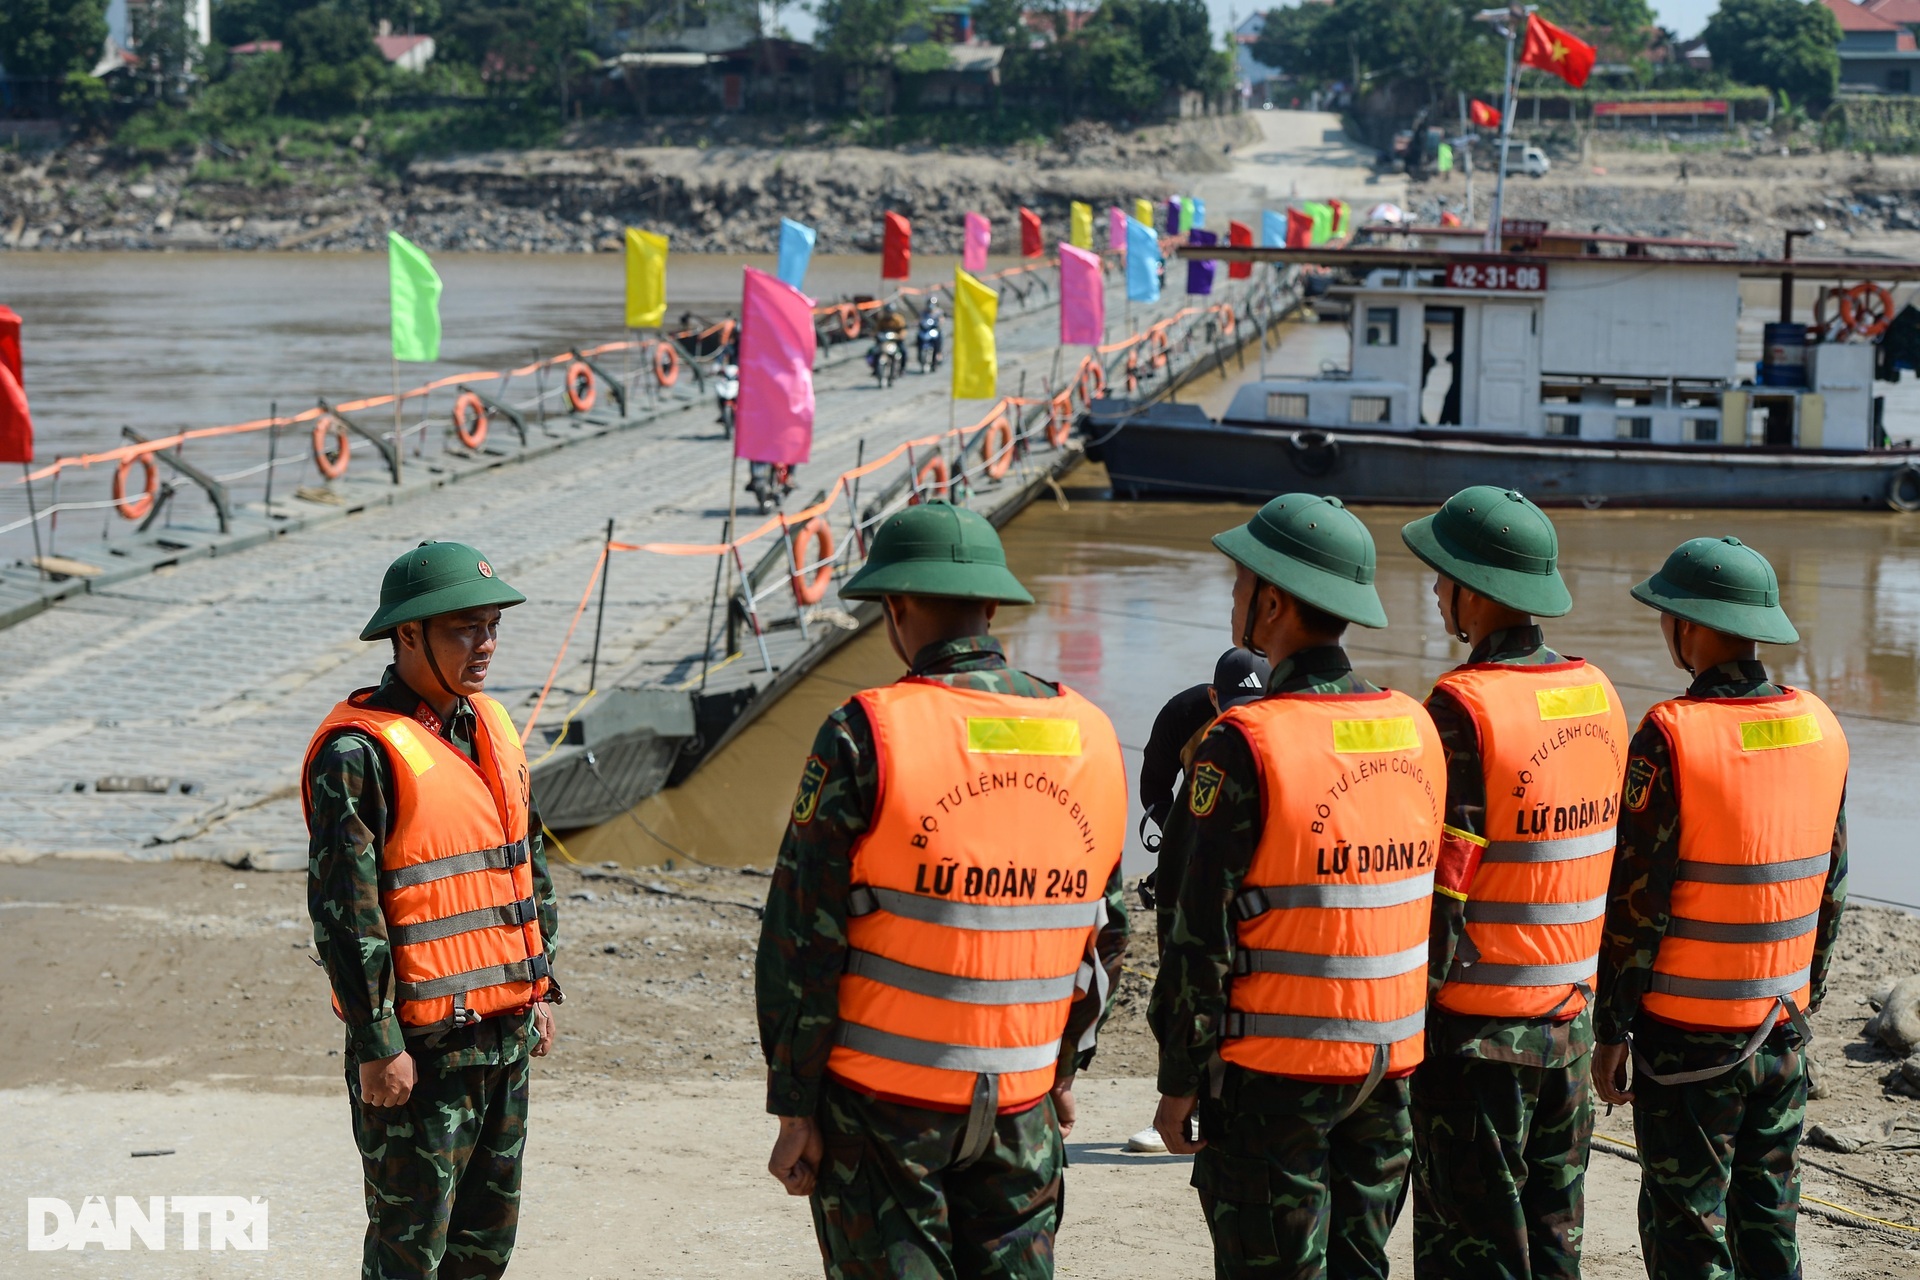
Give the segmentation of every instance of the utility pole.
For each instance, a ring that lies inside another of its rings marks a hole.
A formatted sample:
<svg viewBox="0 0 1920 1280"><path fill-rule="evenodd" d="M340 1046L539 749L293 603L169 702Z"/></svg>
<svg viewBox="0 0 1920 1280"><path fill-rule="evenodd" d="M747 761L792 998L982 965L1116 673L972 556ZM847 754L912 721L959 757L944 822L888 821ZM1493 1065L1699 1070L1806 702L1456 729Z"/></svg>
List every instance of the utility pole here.
<svg viewBox="0 0 1920 1280"><path fill-rule="evenodd" d="M1475 15L1475 20L1490 22L1504 37L1506 42L1503 105L1497 157L1498 163L1496 185L1485 243L1487 250L1501 252L1501 224L1504 214L1503 203L1511 128L1516 94L1515 41L1536 6L1515 3L1504 9L1483 10Z"/></svg>

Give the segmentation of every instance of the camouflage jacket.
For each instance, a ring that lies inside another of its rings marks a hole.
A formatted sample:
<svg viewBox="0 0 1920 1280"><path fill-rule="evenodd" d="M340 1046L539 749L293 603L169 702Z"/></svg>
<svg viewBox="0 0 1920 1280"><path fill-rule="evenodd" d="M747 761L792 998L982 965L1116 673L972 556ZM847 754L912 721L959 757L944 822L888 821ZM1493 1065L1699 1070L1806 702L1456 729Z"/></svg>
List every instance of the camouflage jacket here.
<svg viewBox="0 0 1920 1280"><path fill-rule="evenodd" d="M1434 1057L1459 1056L1544 1068L1567 1067L1591 1051L1593 1044L1591 1013L1585 1009L1571 1019L1514 1021L1456 1015L1430 1003L1428 1017L1428 1053ZM1437 881L1446 880L1447 864L1478 853L1473 838L1485 838L1486 791L1477 730L1467 709L1451 694L1436 686L1425 703L1437 729L1447 762L1448 782L1444 838ZM1428 988L1430 999L1444 984L1464 929L1466 900L1439 888L1433 897ZM1468 664L1546 665L1566 660L1545 645L1541 628L1530 625L1493 632L1471 651Z"/></svg>
<svg viewBox="0 0 1920 1280"><path fill-rule="evenodd" d="M503 1014L425 1038L405 1040L394 1009L395 973L378 889L380 853L394 821L395 800L385 750L364 732L347 728L331 734L314 755L305 777L310 837L308 899L315 944L346 1025L346 1054L350 1061L369 1062L409 1050L419 1062L443 1069L512 1063L526 1056L532 1034L532 1015ZM474 755L474 709L464 698L447 724L389 668L368 703L377 708L409 715L469 757ZM557 903L545 856L540 818L529 812L529 845L541 932L551 962L557 934Z"/></svg>
<svg viewBox="0 0 1920 1280"><path fill-rule="evenodd" d="M1185 868L1178 887L1178 901L1148 1010L1149 1024L1160 1046L1158 1089L1164 1096L1194 1096L1219 1049L1219 1032L1227 1007L1227 987L1233 961L1235 930L1228 909L1252 863L1263 820L1259 764L1244 736L1231 726L1216 725L1208 731L1193 759L1191 786L1186 787L1186 820L1171 824L1164 839L1179 842L1172 860ZM1345 651L1336 645L1304 650L1273 666L1269 694L1374 692L1377 688L1354 674Z"/></svg>
<svg viewBox="0 0 1920 1280"><path fill-rule="evenodd" d="M803 770L791 818L780 848L763 921L756 966L756 999L762 1044L768 1067L767 1111L777 1115L816 1116L838 1017L838 985L847 952L846 926L854 849L872 821L878 796L876 750L871 726L858 701L849 700L830 715L819 731ZM931 645L917 656L909 674L961 688L1035 698L1058 697L1056 686L1010 667L997 640L980 635ZM1108 918L1096 948L1115 990L1129 926L1118 865L1105 888ZM1071 1047L1108 1012L1092 994L1082 994L1070 1009L1058 1065L1059 1078L1070 1079L1093 1055Z"/></svg>
<svg viewBox="0 0 1920 1280"><path fill-rule="evenodd" d="M1671 747L1664 733L1652 723L1644 720L1631 742L1598 976L1596 1033L1601 1044L1621 1043L1634 1026L1670 916L1671 895L1678 867L1681 812L1673 775ZM1846 901L1847 857L1845 798L1835 820L1830 866L1820 905L1811 969L1810 1004L1816 1008L1824 997L1832 950ZM1698 698L1753 698L1779 695L1758 660L1723 664L1698 674L1685 695ZM1744 1042L1747 1034L1694 1033L1688 1038L1707 1051Z"/></svg>

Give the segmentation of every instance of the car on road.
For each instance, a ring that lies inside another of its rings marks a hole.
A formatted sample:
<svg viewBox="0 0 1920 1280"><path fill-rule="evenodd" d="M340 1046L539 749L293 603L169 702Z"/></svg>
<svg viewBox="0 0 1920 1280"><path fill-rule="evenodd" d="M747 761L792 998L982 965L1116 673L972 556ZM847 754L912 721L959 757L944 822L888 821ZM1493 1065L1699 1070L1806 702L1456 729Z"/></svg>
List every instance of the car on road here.
<svg viewBox="0 0 1920 1280"><path fill-rule="evenodd" d="M1551 169L1551 162L1540 148L1520 140L1509 140L1507 144L1507 170L1511 173L1523 172L1529 177L1544 178Z"/></svg>

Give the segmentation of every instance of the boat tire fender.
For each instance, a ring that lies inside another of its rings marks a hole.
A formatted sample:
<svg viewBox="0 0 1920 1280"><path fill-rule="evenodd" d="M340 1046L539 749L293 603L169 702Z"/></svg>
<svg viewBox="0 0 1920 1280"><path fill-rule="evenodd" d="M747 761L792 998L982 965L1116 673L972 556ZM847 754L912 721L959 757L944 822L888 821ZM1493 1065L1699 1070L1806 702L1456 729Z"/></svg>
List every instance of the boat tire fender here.
<svg viewBox="0 0 1920 1280"><path fill-rule="evenodd" d="M1291 433L1289 440L1293 465L1304 475L1311 477L1325 476L1337 466L1340 454L1339 442L1324 431L1304 430Z"/></svg>
<svg viewBox="0 0 1920 1280"><path fill-rule="evenodd" d="M325 415L316 422L311 439L312 451L316 468L324 478L330 480L339 478L346 473L350 456L350 440L344 425L331 415Z"/></svg>
<svg viewBox="0 0 1920 1280"><path fill-rule="evenodd" d="M112 481L112 494L118 514L129 520L139 520L146 516L153 507L158 485L157 467L149 453L142 453L121 459ZM127 481L130 469L137 461L144 470L142 493L137 499L129 500L127 496Z"/></svg>
<svg viewBox="0 0 1920 1280"><path fill-rule="evenodd" d="M591 368L583 361L574 361L567 370L565 378L565 388L567 400L573 411L580 413L588 412L594 405L596 398L596 388Z"/></svg>
<svg viewBox="0 0 1920 1280"><path fill-rule="evenodd" d="M792 577L792 589L797 603L802 606L820 603L832 579L834 546L832 531L825 521L816 515L802 525L794 535L793 548L795 571ZM809 573L807 567L810 562L816 567Z"/></svg>
<svg viewBox="0 0 1920 1280"><path fill-rule="evenodd" d="M452 424L455 432L462 445L471 450L478 450L483 446L488 430L488 417L483 403L474 392L461 392L455 402L452 411Z"/></svg>
<svg viewBox="0 0 1920 1280"><path fill-rule="evenodd" d="M1888 507L1896 512L1909 513L1920 511L1920 465L1909 462L1890 476L1885 499Z"/></svg>

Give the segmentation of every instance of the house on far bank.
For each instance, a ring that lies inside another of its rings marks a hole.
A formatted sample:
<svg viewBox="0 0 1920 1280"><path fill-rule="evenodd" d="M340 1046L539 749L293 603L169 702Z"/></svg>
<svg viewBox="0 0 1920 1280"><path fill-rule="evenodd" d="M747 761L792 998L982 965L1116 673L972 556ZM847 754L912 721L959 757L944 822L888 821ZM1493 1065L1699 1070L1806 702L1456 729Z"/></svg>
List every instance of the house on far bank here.
<svg viewBox="0 0 1920 1280"><path fill-rule="evenodd" d="M399 70L417 73L423 71L433 58L437 49L432 36L413 34L393 34L389 20L383 18L379 22L374 43L385 60Z"/></svg>
<svg viewBox="0 0 1920 1280"><path fill-rule="evenodd" d="M1285 88L1283 69L1267 66L1253 56L1252 49L1264 30L1265 12L1256 12L1238 23L1233 32L1236 89L1246 104L1270 102L1283 105L1279 98Z"/></svg>
<svg viewBox="0 0 1920 1280"><path fill-rule="evenodd" d="M1872 8L1847 0L1821 0L1837 19L1843 35L1838 50L1841 65L1840 90L1845 92L1905 95L1914 93L1920 84L1920 47L1908 22L1920 26L1920 0L1882 0Z"/></svg>

